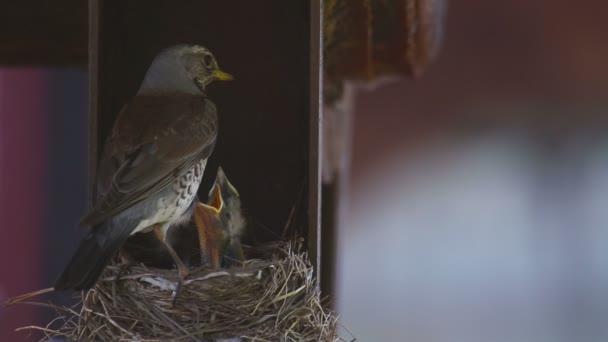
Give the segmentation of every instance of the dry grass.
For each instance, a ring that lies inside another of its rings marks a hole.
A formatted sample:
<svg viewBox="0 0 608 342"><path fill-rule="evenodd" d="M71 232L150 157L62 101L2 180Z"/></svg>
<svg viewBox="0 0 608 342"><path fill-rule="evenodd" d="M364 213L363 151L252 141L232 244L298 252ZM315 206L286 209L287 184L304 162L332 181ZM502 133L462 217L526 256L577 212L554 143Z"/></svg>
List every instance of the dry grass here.
<svg viewBox="0 0 608 342"><path fill-rule="evenodd" d="M125 271L122 264L109 266L95 288L82 295L82 302L75 308L52 307L58 312L57 318L46 327L30 327L22 328L42 330L48 338L62 335L74 341L219 341L223 339L230 341L345 341L336 335L337 318L324 309L308 256L290 243L280 242L256 248L256 254L263 255L264 259L248 260L241 266L222 271L198 270L188 278L174 307L172 303L177 277L176 270L165 270L134 266ZM120 280L116 282L116 275L123 271Z"/></svg>

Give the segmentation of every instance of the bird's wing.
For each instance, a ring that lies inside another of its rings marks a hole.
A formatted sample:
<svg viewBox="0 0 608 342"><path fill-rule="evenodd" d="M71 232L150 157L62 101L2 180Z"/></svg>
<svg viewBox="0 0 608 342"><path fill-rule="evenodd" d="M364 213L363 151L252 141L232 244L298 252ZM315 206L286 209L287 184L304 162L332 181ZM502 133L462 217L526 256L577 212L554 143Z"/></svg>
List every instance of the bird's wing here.
<svg viewBox="0 0 608 342"><path fill-rule="evenodd" d="M173 94L137 96L120 114L116 121L99 169L104 171L111 181L105 192L91 212L81 220L81 224L96 225L172 185L175 180L201 160L208 158L214 147L217 134L217 118L215 106L211 102L200 96Z"/></svg>

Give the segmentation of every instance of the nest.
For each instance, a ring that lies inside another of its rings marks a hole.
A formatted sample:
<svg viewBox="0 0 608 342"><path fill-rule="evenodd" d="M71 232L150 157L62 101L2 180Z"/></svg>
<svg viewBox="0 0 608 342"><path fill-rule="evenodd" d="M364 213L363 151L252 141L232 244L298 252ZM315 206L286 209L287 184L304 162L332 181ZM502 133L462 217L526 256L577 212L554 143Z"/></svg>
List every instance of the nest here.
<svg viewBox="0 0 608 342"><path fill-rule="evenodd" d="M82 295L82 301L75 308L55 307L60 315L46 327L30 327L44 332L48 338L64 336L73 341L274 341L345 341L337 335L338 320L324 308L308 256L290 243L283 242L256 248L256 253L266 257L247 261L240 266L225 270L215 271L204 269L197 270L187 278L174 306L173 302L177 281L176 270L153 269L141 265L126 267L118 261L107 268L96 286Z"/></svg>

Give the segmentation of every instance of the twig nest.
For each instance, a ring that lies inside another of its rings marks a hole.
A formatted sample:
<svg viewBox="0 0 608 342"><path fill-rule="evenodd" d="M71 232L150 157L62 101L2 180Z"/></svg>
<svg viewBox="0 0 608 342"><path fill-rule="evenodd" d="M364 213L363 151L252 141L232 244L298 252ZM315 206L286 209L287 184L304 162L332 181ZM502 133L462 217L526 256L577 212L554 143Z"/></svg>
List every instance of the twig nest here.
<svg viewBox="0 0 608 342"><path fill-rule="evenodd" d="M56 329L45 329L49 336L63 335L72 340L87 341L341 341L336 332L338 320L323 307L311 264L306 253L297 251L290 243L276 243L257 248L255 252L266 257L262 259L248 260L243 265L226 270L215 271L202 269L192 273L184 284L174 306L173 301L178 278L176 270L165 270L136 266L126 269L121 263L109 266L95 288L83 295L83 302L79 313L66 308L61 309L69 313L59 322L55 321L53 325L63 325Z"/></svg>

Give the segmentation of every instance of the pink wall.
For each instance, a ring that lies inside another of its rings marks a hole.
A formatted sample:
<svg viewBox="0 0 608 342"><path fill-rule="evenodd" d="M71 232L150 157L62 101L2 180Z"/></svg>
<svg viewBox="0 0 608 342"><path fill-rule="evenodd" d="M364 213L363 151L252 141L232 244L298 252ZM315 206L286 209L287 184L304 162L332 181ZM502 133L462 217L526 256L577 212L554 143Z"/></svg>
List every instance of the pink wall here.
<svg viewBox="0 0 608 342"><path fill-rule="evenodd" d="M47 72L40 69L0 69L0 232L2 236L0 240L0 303L9 297L41 288L44 274L42 259L45 231L46 201L47 134L48 106ZM39 323L33 307L21 306L6 308L0 307L0 339L4 341L14 341L23 340L23 334L14 334L14 329L25 324Z"/></svg>

